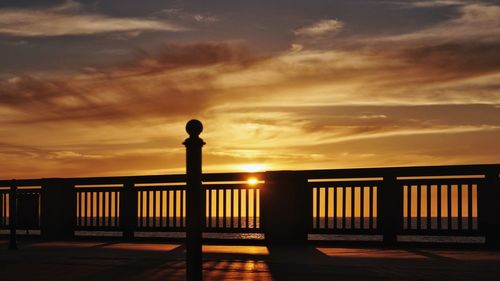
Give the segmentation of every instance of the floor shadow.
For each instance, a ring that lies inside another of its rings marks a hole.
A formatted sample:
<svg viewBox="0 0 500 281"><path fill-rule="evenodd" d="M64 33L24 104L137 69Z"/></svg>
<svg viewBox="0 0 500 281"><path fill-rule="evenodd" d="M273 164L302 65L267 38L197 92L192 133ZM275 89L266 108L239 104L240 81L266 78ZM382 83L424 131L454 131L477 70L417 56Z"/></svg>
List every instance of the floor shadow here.
<svg viewBox="0 0 500 281"><path fill-rule="evenodd" d="M121 260L119 257L124 255L125 251L129 257L133 251L120 249L106 248L106 246L112 246L115 244L120 244L120 242L116 243L107 243L98 245L91 248L101 248L116 258L117 263L110 266L103 265L101 269L88 274L79 279L70 279L73 280L86 281L91 280L95 281L106 280L181 280L185 279L185 263L184 259L185 253L185 249L184 245L180 245L168 251L136 251L138 255L133 258Z"/></svg>
<svg viewBox="0 0 500 281"><path fill-rule="evenodd" d="M89 247L90 248L102 248L118 244L120 242L107 242L105 243L99 244Z"/></svg>
<svg viewBox="0 0 500 281"><path fill-rule="evenodd" d="M291 246L283 245L268 245L269 257L266 262L270 272L274 281L293 280L319 280L317 281L346 280L352 281L359 280L385 280L375 272L358 267L354 275L351 266L345 266L345 264L338 264L336 259L329 256L319 250L313 245L304 244Z"/></svg>
<svg viewBox="0 0 500 281"><path fill-rule="evenodd" d="M416 249L407 249L408 252L418 255L428 258L433 259L437 261L446 262L456 262L456 259L449 257L444 256L433 253L428 251Z"/></svg>

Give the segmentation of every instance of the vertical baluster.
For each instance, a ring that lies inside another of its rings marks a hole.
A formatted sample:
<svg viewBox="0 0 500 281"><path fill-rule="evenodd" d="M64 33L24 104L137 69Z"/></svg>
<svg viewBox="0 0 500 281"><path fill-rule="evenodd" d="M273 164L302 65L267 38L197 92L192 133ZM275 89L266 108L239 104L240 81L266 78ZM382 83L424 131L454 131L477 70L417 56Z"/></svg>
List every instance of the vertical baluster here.
<svg viewBox="0 0 500 281"><path fill-rule="evenodd" d="M461 231L463 227L462 216L462 208L463 210L462 201L462 186L463 185L459 184L457 186L457 209L458 215L457 213L458 225L458 230Z"/></svg>
<svg viewBox="0 0 500 281"><path fill-rule="evenodd" d="M153 213L153 227L156 227L157 221L156 223L157 219L157 214L156 216L157 206L156 201L157 193L156 195L157 191L155 190L153 190L152 192L153 198L153 202L152 200L153 206L153 211L152 209Z"/></svg>
<svg viewBox="0 0 500 281"><path fill-rule="evenodd" d="M83 217L83 222L82 226L87 226L88 224L88 218L87 214L88 210L88 206L87 193L85 192L81 192L83 204L83 211L82 209Z"/></svg>
<svg viewBox="0 0 500 281"><path fill-rule="evenodd" d="M215 214L216 220L215 222L216 228L219 228L219 222L220 218L219 213L219 189L215 189L215 202L216 200L215 209L216 207Z"/></svg>
<svg viewBox="0 0 500 281"><path fill-rule="evenodd" d="M3 195L3 224L5 227L7 224L7 196L5 192Z"/></svg>
<svg viewBox="0 0 500 281"><path fill-rule="evenodd" d="M0 193L0 224L1 226L5 226L5 222L4 220L5 216L4 211L4 195L1 191Z"/></svg>
<svg viewBox="0 0 500 281"><path fill-rule="evenodd" d="M225 228L226 228L226 221L227 217L226 210L227 206L226 201L226 189L222 189L223 193L222 199L223 207L223 223L222 227Z"/></svg>
<svg viewBox="0 0 500 281"><path fill-rule="evenodd" d="M429 230L431 229L431 225L432 213L431 215L432 207L431 192L432 186L427 184L426 189L427 194L426 192L427 198L426 196L427 208L427 230Z"/></svg>
<svg viewBox="0 0 500 281"><path fill-rule="evenodd" d="M7 224L7 196L5 192L3 195L3 225L6 226Z"/></svg>
<svg viewBox="0 0 500 281"><path fill-rule="evenodd" d="M107 192L107 194L106 192L108 200L107 217L107 221L108 219L107 226L110 227L111 225L111 209L112 205L111 196L111 192Z"/></svg>
<svg viewBox="0 0 500 281"><path fill-rule="evenodd" d="M170 227L170 205L170 194L171 190L169 189L167 189L166 192L166 221L167 227Z"/></svg>
<svg viewBox="0 0 500 281"><path fill-rule="evenodd" d="M208 215L207 225L210 229L212 226L212 194L211 189L207 188L206 190L207 198L208 198L207 203Z"/></svg>
<svg viewBox="0 0 500 281"><path fill-rule="evenodd" d="M86 226L86 200L85 193L81 191L80 191L81 207L81 221L80 226Z"/></svg>
<svg viewBox="0 0 500 281"><path fill-rule="evenodd" d="M363 229L365 228L365 222L364 209L365 211L364 204L365 204L364 197L364 192L365 186L360 186L360 228Z"/></svg>
<svg viewBox="0 0 500 281"><path fill-rule="evenodd" d="M3 211L3 194L4 193L0 192L0 226L4 226L4 222L3 220L4 216Z"/></svg>
<svg viewBox="0 0 500 281"><path fill-rule="evenodd" d="M82 192L78 192L77 190L77 196L79 203L78 214L79 218L78 222L78 226L83 226L83 210L84 212L83 199Z"/></svg>
<svg viewBox="0 0 500 281"><path fill-rule="evenodd" d="M467 186L467 190L468 210L467 212L468 216L468 229L469 231L473 230L473 218L472 216L473 212L472 199L473 201L472 192L472 184L468 184Z"/></svg>
<svg viewBox="0 0 500 281"><path fill-rule="evenodd" d="M162 228L163 226L163 194L164 190L159 190L159 227Z"/></svg>
<svg viewBox="0 0 500 281"><path fill-rule="evenodd" d="M422 191L422 187L419 183L417 186L416 184L417 192L417 201L416 205L417 209L417 229L420 230L421 228L421 222L422 202L421 197Z"/></svg>
<svg viewBox="0 0 500 281"><path fill-rule="evenodd" d="M106 202L105 197L106 192L102 191L104 192L101 192L101 226L105 226L106 224L106 217L105 219L106 213L106 205L105 207Z"/></svg>
<svg viewBox="0 0 500 281"><path fill-rule="evenodd" d="M316 192L316 228L319 229L320 227L320 190L321 188L319 187L317 187L315 188Z"/></svg>
<svg viewBox="0 0 500 281"><path fill-rule="evenodd" d="M90 225L93 226L94 226L94 198L95 192L89 192L91 198L90 203Z"/></svg>
<svg viewBox="0 0 500 281"><path fill-rule="evenodd" d="M177 203L178 197L177 190L173 190L173 196L174 194L173 203L173 209L174 213L173 217L174 221L174 227L176 227L178 226L177 221L178 216L177 207L178 204Z"/></svg>
<svg viewBox="0 0 500 281"><path fill-rule="evenodd" d="M103 202L102 203L103 208L102 211L102 222L103 226L108 226L107 223L107 193L108 192L104 191L102 197Z"/></svg>
<svg viewBox="0 0 500 281"><path fill-rule="evenodd" d="M248 230L249 226L249 189L246 189L245 192L245 199L246 205L245 203L246 213L245 211L246 219L246 227Z"/></svg>
<svg viewBox="0 0 500 281"><path fill-rule="evenodd" d="M6 226L7 224L7 196L5 192L3 195L3 225Z"/></svg>
<svg viewBox="0 0 500 281"><path fill-rule="evenodd" d="M370 185L368 190L369 192L369 229L373 229L373 222L374 218L373 213L374 206L373 201L374 203L373 196L374 189L372 185Z"/></svg>
<svg viewBox="0 0 500 281"><path fill-rule="evenodd" d="M447 185L447 205L448 223L448 230L451 230L452 228L452 195L451 197L452 191L452 187L451 185Z"/></svg>
<svg viewBox="0 0 500 281"><path fill-rule="evenodd" d="M103 192L96 192L96 221L97 226L101 227L101 218L100 213L102 209L101 206L101 193Z"/></svg>
<svg viewBox="0 0 500 281"><path fill-rule="evenodd" d="M324 188L325 192L325 197L324 214L324 228L327 229L328 229L328 222L329 216L328 216L329 198L329 188L328 186Z"/></svg>
<svg viewBox="0 0 500 281"><path fill-rule="evenodd" d="M238 220L238 228L242 228L242 217L241 213L242 207L241 209L242 193L242 189L238 189Z"/></svg>
<svg viewBox="0 0 500 281"><path fill-rule="evenodd" d="M336 229L337 229L337 188L335 185L333 188L333 228Z"/></svg>
<svg viewBox="0 0 500 281"><path fill-rule="evenodd" d="M253 191L253 220L254 218L253 228L257 228L257 188L254 188Z"/></svg>
<svg viewBox="0 0 500 281"><path fill-rule="evenodd" d="M437 192L437 229L440 230L442 229L442 186L438 184L437 186L436 184Z"/></svg>
<svg viewBox="0 0 500 281"><path fill-rule="evenodd" d="M180 207L181 215L180 213L181 219L181 227L183 227L185 226L185 222L184 207L184 193L185 191L181 189L180 192L181 197L180 202Z"/></svg>
<svg viewBox="0 0 500 281"><path fill-rule="evenodd" d="M342 189L342 228L345 229L346 229L346 186L343 186Z"/></svg>
<svg viewBox="0 0 500 281"><path fill-rule="evenodd" d="M412 227L412 188L411 184L406 186L407 190L407 228L409 231Z"/></svg>
<svg viewBox="0 0 500 281"><path fill-rule="evenodd" d="M150 191L148 190L149 191L145 191L146 207L145 213L146 217L146 227L150 228Z"/></svg>
<svg viewBox="0 0 500 281"><path fill-rule="evenodd" d="M120 203L119 192L117 191L114 192L115 196L115 206L114 204L115 210L115 219L114 217L115 222L115 226L119 226L119 217L120 215L118 209L119 211L119 205Z"/></svg>
<svg viewBox="0 0 500 281"><path fill-rule="evenodd" d="M234 194L234 190L232 187L230 190L230 197L231 195L230 204L230 216L231 220L230 225L231 228L234 228Z"/></svg>
<svg viewBox="0 0 500 281"><path fill-rule="evenodd" d="M91 206L92 196L91 198L92 193L87 191L86 194L86 204L87 222L87 226L92 226L91 221L91 217L92 213Z"/></svg>
<svg viewBox="0 0 500 281"><path fill-rule="evenodd" d="M355 188L353 185L350 190L351 190L351 224L350 228L353 229L356 227L355 222Z"/></svg>
<svg viewBox="0 0 500 281"><path fill-rule="evenodd" d="M108 191L103 191L103 198L102 196L103 204L102 214L103 218L103 225L104 227L108 227L109 226L108 221L108 211L109 207L108 200Z"/></svg>
<svg viewBox="0 0 500 281"><path fill-rule="evenodd" d="M144 191L138 191L139 196L139 204L140 202L139 209L140 227L144 227L145 223L144 221L145 217L145 212L144 195Z"/></svg>

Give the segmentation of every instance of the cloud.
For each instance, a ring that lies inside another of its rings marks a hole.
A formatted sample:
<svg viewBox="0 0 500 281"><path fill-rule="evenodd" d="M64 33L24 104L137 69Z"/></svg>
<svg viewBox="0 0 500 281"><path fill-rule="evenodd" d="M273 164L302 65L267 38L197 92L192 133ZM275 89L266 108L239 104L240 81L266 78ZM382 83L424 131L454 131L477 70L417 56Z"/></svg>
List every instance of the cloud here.
<svg viewBox="0 0 500 281"><path fill-rule="evenodd" d="M192 21L200 23L204 23L209 24L214 23L220 21L219 17L208 13L196 13L187 11L181 8L171 8L169 9L164 9L156 13L158 15L165 16L188 22Z"/></svg>
<svg viewBox="0 0 500 281"><path fill-rule="evenodd" d="M407 43L420 45L433 41L437 43L443 43L453 41L473 40L486 41L491 41L500 36L500 6L491 4L472 2L472 4L465 4L457 7L457 11L459 16L432 26L414 32L392 36L379 38L381 40L392 40L392 42L402 42L406 41Z"/></svg>
<svg viewBox="0 0 500 281"><path fill-rule="evenodd" d="M100 155L87 155L79 153L72 151L54 151L52 157L56 159L72 159L85 158L89 158L100 159L104 157Z"/></svg>
<svg viewBox="0 0 500 281"><path fill-rule="evenodd" d="M434 8L439 7L454 6L463 5L467 3L466 1L456 0L426 0L424 1L413 1L397 2L393 3L395 4L410 8Z"/></svg>
<svg viewBox="0 0 500 281"><path fill-rule="evenodd" d="M81 121L120 120L149 117L180 118L203 111L212 101L215 89L211 84L219 73L236 70L258 63L259 59L251 56L240 46L222 43L202 43L187 45L165 45L163 49L154 55L138 51L138 55L131 63L106 69L86 68L81 74L51 77L38 77L31 75L21 75L0 81L0 107L14 110L19 114L10 114L8 119L14 122L40 122L77 120Z"/></svg>
<svg viewBox="0 0 500 281"><path fill-rule="evenodd" d="M207 23L211 23L219 21L219 18L218 18L214 16L204 15L200 14L197 14L193 15L194 20L198 22Z"/></svg>
<svg viewBox="0 0 500 281"><path fill-rule="evenodd" d="M204 171L229 171L248 163L266 164L274 169L310 169L355 166L414 165L425 164L494 163L498 160L500 93L500 58L496 51L500 47L498 18L500 10L488 5L467 5L457 8L458 16L429 27L403 34L382 36L344 37L329 45L312 45L316 38L300 35L293 48L261 57L238 44L222 43L168 44L154 52L138 49L128 63L104 67L93 66L78 74L17 75L0 81L0 134L2 138L1 151L4 162L16 168L4 167L6 175L25 170L45 176L122 174L183 171L184 151L181 142L186 136L184 129L185 121L195 117L201 119L205 126Z"/></svg>
<svg viewBox="0 0 500 281"><path fill-rule="evenodd" d="M338 32L344 27L344 22L334 19L324 19L326 20L321 20L314 23L310 25L299 28L292 32L297 36L321 36L326 34L330 34Z"/></svg>
<svg viewBox="0 0 500 281"><path fill-rule="evenodd" d="M62 5L54 8L50 8L42 10L26 9L0 9L0 34L11 36L24 37L42 37L76 35L88 35L117 32L152 31L158 31L175 32L184 31L187 29L166 21L162 21L151 19L115 17L99 14L93 14L81 12L79 4L73 1L69 1Z"/></svg>

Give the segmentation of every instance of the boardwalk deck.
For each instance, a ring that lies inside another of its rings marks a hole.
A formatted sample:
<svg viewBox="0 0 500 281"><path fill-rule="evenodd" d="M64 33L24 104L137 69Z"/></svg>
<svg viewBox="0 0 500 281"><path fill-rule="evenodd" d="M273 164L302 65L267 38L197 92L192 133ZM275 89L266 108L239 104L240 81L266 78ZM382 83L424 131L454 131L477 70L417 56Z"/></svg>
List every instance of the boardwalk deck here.
<svg viewBox="0 0 500 281"><path fill-rule="evenodd" d="M500 252L496 251L475 250L404 248L392 249L367 247L363 248L329 247L308 245L282 246L205 245L203 249L204 255L204 280L373 280L500 280ZM25 280L145 280L185 280L184 248L179 244L103 242L24 242L20 244L20 251L6 251L6 241L0 241L0 276L2 281Z"/></svg>

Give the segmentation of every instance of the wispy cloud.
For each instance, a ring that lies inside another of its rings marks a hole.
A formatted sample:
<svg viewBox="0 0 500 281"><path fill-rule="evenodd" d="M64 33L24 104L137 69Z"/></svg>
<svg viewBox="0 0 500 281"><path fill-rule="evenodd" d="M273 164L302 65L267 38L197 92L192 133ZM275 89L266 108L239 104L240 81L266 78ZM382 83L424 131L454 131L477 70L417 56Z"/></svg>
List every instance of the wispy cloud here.
<svg viewBox="0 0 500 281"><path fill-rule="evenodd" d="M329 168L333 167L495 162L499 158L500 126L500 82L499 29L500 8L494 6L470 4L459 7L456 17L422 29L397 35L355 38L339 38L334 45L316 45L307 43L317 38L303 33L296 38L301 42L288 50L261 57L239 45L224 43L170 44L155 51L137 50L129 63L105 67L90 67L78 74L54 74L51 78L32 75L19 75L0 81L0 128L2 160L10 166L0 166L5 173L12 174L23 169L43 176L112 174L182 171L184 152L180 142L185 138L184 121L194 117L203 119L206 129L202 136L206 141L205 171L233 170L246 163L261 163L277 169ZM312 34L326 35L338 31L338 24L331 23L331 28L306 26Z"/></svg>
<svg viewBox="0 0 500 281"><path fill-rule="evenodd" d="M403 7L412 8L430 8L441 7L452 6L463 5L467 3L467 1L459 0L425 0L423 1L409 1L393 2L393 4L395 4L399 5Z"/></svg>
<svg viewBox="0 0 500 281"><path fill-rule="evenodd" d="M207 13L189 12L184 9L180 8L172 8L168 9L164 9L156 13L156 14L165 16L169 18L173 18L179 20L185 21L187 22L192 21L200 23L204 23L208 24L213 23L220 21L219 17L212 14Z"/></svg>
<svg viewBox="0 0 500 281"><path fill-rule="evenodd" d="M318 36L335 33L340 31L344 26L344 22L334 19L324 19L326 20L321 20L306 26L297 29L292 32L297 36Z"/></svg>
<svg viewBox="0 0 500 281"><path fill-rule="evenodd" d="M70 1L60 6L43 10L23 9L0 9L0 34L23 37L43 37L73 35L87 35L116 32L151 31L158 31L177 32L186 30L186 28L177 25L164 20L160 21L155 19L139 18L113 17L108 15L87 13L81 10L78 3Z"/></svg>

